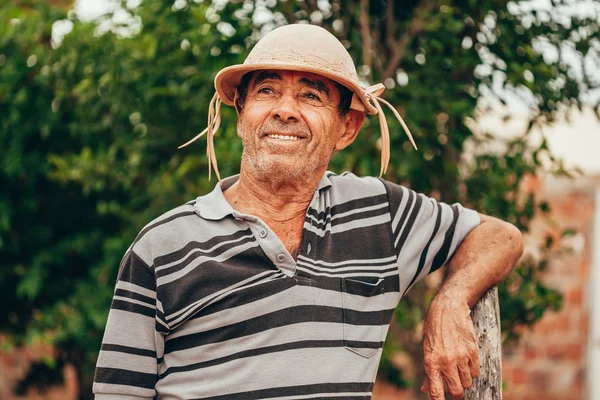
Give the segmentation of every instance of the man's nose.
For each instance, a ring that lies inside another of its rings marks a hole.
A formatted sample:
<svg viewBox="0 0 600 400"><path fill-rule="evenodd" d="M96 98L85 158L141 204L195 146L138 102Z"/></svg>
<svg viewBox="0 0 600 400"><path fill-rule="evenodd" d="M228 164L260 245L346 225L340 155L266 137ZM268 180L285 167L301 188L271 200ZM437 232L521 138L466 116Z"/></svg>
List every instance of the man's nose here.
<svg viewBox="0 0 600 400"><path fill-rule="evenodd" d="M272 112L274 118L280 120L284 122L296 122L300 120L300 115L296 98L293 94L286 94L281 96L279 100L276 104Z"/></svg>

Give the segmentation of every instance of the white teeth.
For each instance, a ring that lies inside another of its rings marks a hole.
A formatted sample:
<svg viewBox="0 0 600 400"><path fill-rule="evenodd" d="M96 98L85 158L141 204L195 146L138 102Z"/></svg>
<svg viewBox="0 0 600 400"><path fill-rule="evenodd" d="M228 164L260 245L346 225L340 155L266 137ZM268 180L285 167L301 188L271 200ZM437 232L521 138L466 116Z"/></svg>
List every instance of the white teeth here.
<svg viewBox="0 0 600 400"><path fill-rule="evenodd" d="M269 138L272 138L282 140L290 140L292 141L299 140L299 138L295 136L286 136L282 135L272 134L273 135L268 135Z"/></svg>

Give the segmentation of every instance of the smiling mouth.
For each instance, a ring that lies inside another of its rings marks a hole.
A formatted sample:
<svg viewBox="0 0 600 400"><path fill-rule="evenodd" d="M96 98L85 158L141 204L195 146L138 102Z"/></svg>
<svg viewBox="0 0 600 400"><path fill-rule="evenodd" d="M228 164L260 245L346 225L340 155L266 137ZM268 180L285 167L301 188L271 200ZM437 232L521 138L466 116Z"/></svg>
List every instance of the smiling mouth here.
<svg viewBox="0 0 600 400"><path fill-rule="evenodd" d="M281 140L288 141L296 141L301 139L300 137L292 135L272 134L266 134L268 135L264 135L268 138Z"/></svg>

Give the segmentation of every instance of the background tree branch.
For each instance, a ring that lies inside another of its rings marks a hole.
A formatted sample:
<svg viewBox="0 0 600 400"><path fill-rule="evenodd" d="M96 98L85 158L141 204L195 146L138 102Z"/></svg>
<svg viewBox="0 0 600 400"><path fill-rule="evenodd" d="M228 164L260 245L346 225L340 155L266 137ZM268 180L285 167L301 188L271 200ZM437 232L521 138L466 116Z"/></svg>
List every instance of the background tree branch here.
<svg viewBox="0 0 600 400"><path fill-rule="evenodd" d="M360 20L361 34L363 38L362 51L363 64L369 68L369 75L371 75L372 63L372 59L371 55L372 49L372 45L371 30L369 24L369 0L360 0Z"/></svg>
<svg viewBox="0 0 600 400"><path fill-rule="evenodd" d="M419 4L415 7L413 16L407 29L402 32L396 40L393 30L394 10L390 0L388 3L387 21L386 24L388 37L386 38L387 46L391 53L385 69L383 73L382 79L395 76L395 71L403 60L407 48L412 42L417 35L425 31L426 27L426 22L431 12L438 3L434 0L420 0Z"/></svg>

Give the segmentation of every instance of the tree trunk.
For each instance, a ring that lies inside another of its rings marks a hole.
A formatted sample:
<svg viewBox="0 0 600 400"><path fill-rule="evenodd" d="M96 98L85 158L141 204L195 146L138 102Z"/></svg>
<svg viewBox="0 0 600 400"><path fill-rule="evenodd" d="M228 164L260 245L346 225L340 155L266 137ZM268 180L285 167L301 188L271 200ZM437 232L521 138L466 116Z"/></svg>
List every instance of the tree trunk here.
<svg viewBox="0 0 600 400"><path fill-rule="evenodd" d="M499 315L498 292L495 286L485 294L474 307L472 311L472 317L475 328L479 346L481 372L479 377L474 379L472 387L465 391L465 400L502 400L502 373L500 316Z"/></svg>

